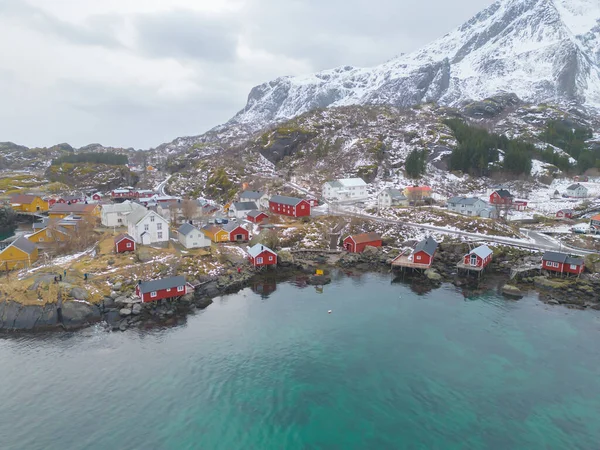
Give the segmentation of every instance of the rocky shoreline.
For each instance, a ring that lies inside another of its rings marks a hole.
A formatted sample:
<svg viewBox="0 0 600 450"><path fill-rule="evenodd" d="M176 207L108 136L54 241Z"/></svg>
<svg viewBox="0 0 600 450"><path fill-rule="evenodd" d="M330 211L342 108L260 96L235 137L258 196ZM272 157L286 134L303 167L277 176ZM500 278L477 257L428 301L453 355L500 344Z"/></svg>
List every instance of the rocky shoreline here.
<svg viewBox="0 0 600 450"><path fill-rule="evenodd" d="M258 272L247 269L213 278L207 277L195 281L196 291L177 300L142 304L133 295L136 280L115 281L112 292L97 305L80 300L40 305L23 305L0 295L0 331L9 332L21 331L30 332L57 330L74 330L101 323L107 330L122 331L132 328L150 328L160 326L172 326L185 321L188 315L208 307L214 298L237 292L267 277L270 282L288 280L300 275L306 284L323 285L331 283L330 271L335 269L362 272L389 272L391 260L398 254L397 250L368 248L363 254L317 252L309 253L284 254L276 271ZM509 298L519 298L534 290L539 292L541 300L548 304L580 309L590 308L600 310L600 279L587 276L580 279L550 278L540 275L539 269L525 272L517 279L510 280L510 268L527 256L527 252L510 249L497 254L481 279L471 274L457 273L456 263L466 251L465 244L441 244L432 268L424 273L417 272L397 275L401 280L412 283L416 292L423 292L438 288L444 283L450 283L469 292L475 293L493 289ZM323 275L314 275L317 269L323 270Z"/></svg>

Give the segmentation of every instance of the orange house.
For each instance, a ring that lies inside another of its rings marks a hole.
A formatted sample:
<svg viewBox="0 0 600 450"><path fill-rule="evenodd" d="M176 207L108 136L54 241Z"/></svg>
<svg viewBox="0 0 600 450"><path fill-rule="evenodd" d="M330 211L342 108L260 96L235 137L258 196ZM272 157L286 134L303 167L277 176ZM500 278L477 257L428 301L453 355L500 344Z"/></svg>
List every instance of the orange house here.
<svg viewBox="0 0 600 450"><path fill-rule="evenodd" d="M229 241L229 233L222 228L216 225L209 225L204 226L201 230L205 235L208 238L214 243L227 242Z"/></svg>
<svg viewBox="0 0 600 450"><path fill-rule="evenodd" d="M56 203L48 212L50 219L62 219L72 214L75 215L93 217L100 217L100 208L98 204L83 204L79 203L75 204L66 204Z"/></svg>
<svg viewBox="0 0 600 450"><path fill-rule="evenodd" d="M30 241L37 244L42 244L61 242L68 240L68 232L65 228L58 226L50 228L48 227L38 231L27 238Z"/></svg>
<svg viewBox="0 0 600 450"><path fill-rule="evenodd" d="M20 194L12 197L10 200L11 207L16 211L25 212L32 212L30 213L48 211L48 202L37 196Z"/></svg>
<svg viewBox="0 0 600 450"><path fill-rule="evenodd" d="M38 260L38 249L36 245L24 237L20 237L12 243L10 245L0 252L0 270L6 270L19 269L29 267Z"/></svg>

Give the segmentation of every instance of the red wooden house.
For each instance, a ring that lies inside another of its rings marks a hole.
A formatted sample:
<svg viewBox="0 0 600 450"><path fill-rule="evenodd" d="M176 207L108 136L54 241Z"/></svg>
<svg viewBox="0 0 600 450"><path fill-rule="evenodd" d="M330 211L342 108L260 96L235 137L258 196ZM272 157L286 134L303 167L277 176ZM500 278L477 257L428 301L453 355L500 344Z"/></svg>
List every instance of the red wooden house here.
<svg viewBox="0 0 600 450"><path fill-rule="evenodd" d="M310 204L307 200L298 198L275 195L269 201L269 208L272 213L294 217L299 217L310 216L311 210Z"/></svg>
<svg viewBox="0 0 600 450"><path fill-rule="evenodd" d="M248 212L246 219L247 217L247 220L253 223L261 223L265 220L269 218L269 216L265 213L261 211L255 210Z"/></svg>
<svg viewBox="0 0 600 450"><path fill-rule="evenodd" d="M495 191L490 195L490 204L497 205L508 205L512 204L514 197L508 190L503 189L499 189Z"/></svg>
<svg viewBox="0 0 600 450"><path fill-rule="evenodd" d="M349 236L344 239L343 244L344 249L350 252L357 253L362 253L367 246L376 247L382 247L382 239L380 235L376 233L364 233L359 235Z"/></svg>
<svg viewBox="0 0 600 450"><path fill-rule="evenodd" d="M98 193L95 193L91 196L92 200L97 201L98 201L102 200L103 196L101 193L97 192Z"/></svg>
<svg viewBox="0 0 600 450"><path fill-rule="evenodd" d="M315 207L319 206L319 200L313 197L307 197L306 199L309 203L311 207Z"/></svg>
<svg viewBox="0 0 600 450"><path fill-rule="evenodd" d="M122 253L135 251L136 247L135 241L132 237L127 234L120 234L114 238L115 249L116 253Z"/></svg>
<svg viewBox="0 0 600 450"><path fill-rule="evenodd" d="M570 219L573 217L574 211L573 209L560 209L556 214L556 218L563 218Z"/></svg>
<svg viewBox="0 0 600 450"><path fill-rule="evenodd" d="M492 250L488 246L482 245L474 249L464 256L463 262L465 266L469 266L479 268L484 268L491 262L493 254Z"/></svg>
<svg viewBox="0 0 600 450"><path fill-rule="evenodd" d="M513 208L518 211L523 211L527 210L528 206L528 202L523 200L514 200L512 204Z"/></svg>
<svg viewBox="0 0 600 450"><path fill-rule="evenodd" d="M272 265L277 265L277 254L273 251L267 247L261 244L257 244L248 249L248 258L251 264L255 267L260 267Z"/></svg>
<svg viewBox="0 0 600 450"><path fill-rule="evenodd" d="M548 251L544 253L542 260L542 269L557 273L571 274L580 275L585 269L584 259L579 257L572 257L567 254Z"/></svg>
<svg viewBox="0 0 600 450"><path fill-rule="evenodd" d="M414 263L426 265L430 267L433 262L434 257L437 250L438 245L436 241L432 238L428 237L417 244L411 256Z"/></svg>
<svg viewBox="0 0 600 450"><path fill-rule="evenodd" d="M186 283L184 276L177 276L168 278L143 282L140 281L136 287L136 295L145 303L166 299L177 298L194 291L194 287L190 283Z"/></svg>
<svg viewBox="0 0 600 450"><path fill-rule="evenodd" d="M243 227L234 222L229 222L221 227L222 229L228 233L230 242L247 242L249 239L249 231Z"/></svg>

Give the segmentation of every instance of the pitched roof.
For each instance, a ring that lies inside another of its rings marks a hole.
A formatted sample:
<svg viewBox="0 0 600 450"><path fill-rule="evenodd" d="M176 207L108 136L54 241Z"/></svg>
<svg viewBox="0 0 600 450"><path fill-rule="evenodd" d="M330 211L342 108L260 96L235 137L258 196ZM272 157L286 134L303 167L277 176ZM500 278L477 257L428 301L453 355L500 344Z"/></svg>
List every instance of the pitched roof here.
<svg viewBox="0 0 600 450"><path fill-rule="evenodd" d="M495 191L501 198L512 198L513 196L508 190L504 189L499 189Z"/></svg>
<svg viewBox="0 0 600 450"><path fill-rule="evenodd" d="M252 191L248 190L243 192L240 195L240 199L243 198L247 198L257 200L261 198L265 195L265 193L260 191Z"/></svg>
<svg viewBox="0 0 600 450"><path fill-rule="evenodd" d="M348 178L346 179L341 179L335 180L338 182L344 187L356 187L367 186L367 183L361 178Z"/></svg>
<svg viewBox="0 0 600 450"><path fill-rule="evenodd" d="M578 188L582 188L588 190L584 186L579 183L576 183L571 185L566 189L569 190L577 190Z"/></svg>
<svg viewBox="0 0 600 450"><path fill-rule="evenodd" d="M19 194L12 197L11 196L10 203L13 204L31 204L38 197L34 195Z"/></svg>
<svg viewBox="0 0 600 450"><path fill-rule="evenodd" d="M415 253L422 251L431 256L433 256L438 246L438 244L433 238L429 237L425 239L424 239L417 244L414 250L414 254Z"/></svg>
<svg viewBox="0 0 600 450"><path fill-rule="evenodd" d="M131 212L135 210L140 208L145 209L141 204L127 200L125 202L121 203L112 204L108 204L102 205L102 211L106 213L124 213Z"/></svg>
<svg viewBox="0 0 600 450"><path fill-rule="evenodd" d="M561 263L565 263L569 255L562 253L550 251L546 251L543 256L543 260L548 261Z"/></svg>
<svg viewBox="0 0 600 450"><path fill-rule="evenodd" d="M186 236L192 232L197 231L199 231L196 227L191 224L187 222L185 223L184 223L179 227L178 232L183 235Z"/></svg>
<svg viewBox="0 0 600 450"><path fill-rule="evenodd" d="M150 292L158 291L171 288L175 288L181 286L185 286L186 282L184 276L178 276L156 280L148 281L140 283L139 287L142 294Z"/></svg>
<svg viewBox="0 0 600 450"><path fill-rule="evenodd" d="M40 222L34 222L33 224L33 228L34 230L38 230L46 228L48 224L49 220L49 218L48 217L44 217Z"/></svg>
<svg viewBox="0 0 600 450"><path fill-rule="evenodd" d="M145 208L141 209L137 209L130 213L127 217L127 221L132 224L136 225L149 214L153 214L156 217L160 218L162 221L166 222L168 221L156 212Z"/></svg>
<svg viewBox="0 0 600 450"><path fill-rule="evenodd" d="M472 250L469 254L474 254L478 256L483 259L484 259L493 254L492 250L486 245L482 245Z"/></svg>
<svg viewBox="0 0 600 450"><path fill-rule="evenodd" d="M580 257L568 257L565 262L567 264L577 265L580 266L584 264L584 259Z"/></svg>
<svg viewBox="0 0 600 450"><path fill-rule="evenodd" d="M475 197L468 198L466 197L453 197L448 200L448 203L452 203L468 205L473 205L477 203L478 202L482 202L484 201L480 199Z"/></svg>
<svg viewBox="0 0 600 450"><path fill-rule="evenodd" d="M268 216L267 214L261 211L257 210L252 210L247 213L247 216L255 218L262 214Z"/></svg>
<svg viewBox="0 0 600 450"><path fill-rule="evenodd" d="M270 201L275 203L288 205L293 206L295 206L299 204L303 199L292 197L277 195L275 195L271 197Z"/></svg>
<svg viewBox="0 0 600 450"><path fill-rule="evenodd" d="M97 208L97 204L89 204L81 203L73 204L61 203L57 203L50 209L49 213L61 214L82 213L91 213Z"/></svg>
<svg viewBox="0 0 600 450"><path fill-rule="evenodd" d="M224 230L223 229L222 227L217 225L212 224L208 224L202 227L202 231L204 231L213 234L213 235L220 231Z"/></svg>
<svg viewBox="0 0 600 450"><path fill-rule="evenodd" d="M427 186L410 186L405 189L409 192L414 191L430 191L432 190L431 187Z"/></svg>
<svg viewBox="0 0 600 450"><path fill-rule="evenodd" d="M403 200L407 199L406 197L401 190L393 188L388 188L383 191L383 192L387 192L389 196L393 199L399 200Z"/></svg>
<svg viewBox="0 0 600 450"><path fill-rule="evenodd" d="M570 213L574 213L574 210L572 209L562 209L557 212ZM597 216L600 217L600 215Z"/></svg>
<svg viewBox="0 0 600 450"><path fill-rule="evenodd" d="M122 233L120 234L114 238L114 243L117 244L121 241L125 239L127 239L133 241L135 240L130 236L131 235L124 233Z"/></svg>
<svg viewBox="0 0 600 450"><path fill-rule="evenodd" d="M365 233L352 236L350 236L351 238L356 244L365 243L381 240L381 236L377 233L373 232L369 233Z"/></svg>
<svg viewBox="0 0 600 450"><path fill-rule="evenodd" d="M267 247L261 244L255 244L254 246L250 247L247 251L250 256L254 258L264 251L267 251L271 253L276 254L274 251Z"/></svg>
<svg viewBox="0 0 600 450"><path fill-rule="evenodd" d="M257 206L255 202L235 202L233 203L232 203L231 207L236 209L237 210L242 211L249 210L253 210L257 209Z"/></svg>
<svg viewBox="0 0 600 450"><path fill-rule="evenodd" d="M593 216L592 215L591 220L597 221L600 221L600 214L598 214Z"/></svg>
<svg viewBox="0 0 600 450"><path fill-rule="evenodd" d="M221 227L223 228L222 229L229 233L236 229L237 227L243 228L243 227L235 222L231 222L231 221Z"/></svg>
<svg viewBox="0 0 600 450"><path fill-rule="evenodd" d="M29 254L33 253L37 248L37 246L26 238L22 236L11 243L11 246L13 246L26 253Z"/></svg>

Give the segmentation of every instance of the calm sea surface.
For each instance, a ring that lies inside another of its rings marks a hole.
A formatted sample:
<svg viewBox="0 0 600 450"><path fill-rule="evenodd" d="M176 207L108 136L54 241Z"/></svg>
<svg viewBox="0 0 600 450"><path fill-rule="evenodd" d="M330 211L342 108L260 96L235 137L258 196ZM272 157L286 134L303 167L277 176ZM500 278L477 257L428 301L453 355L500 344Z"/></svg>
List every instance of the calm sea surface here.
<svg viewBox="0 0 600 450"><path fill-rule="evenodd" d="M371 274L358 277L339 277L320 294L314 287L301 288L294 283L264 284L218 300L206 310L188 318L187 324L168 329L106 333L94 328L70 334L0 339L0 448L36 450L101 449L301 450L470 449L600 449L600 314L592 311L572 311L559 307L548 307L532 297L515 302L490 294L467 299L451 286L418 296L405 284L391 284L391 277Z"/></svg>

